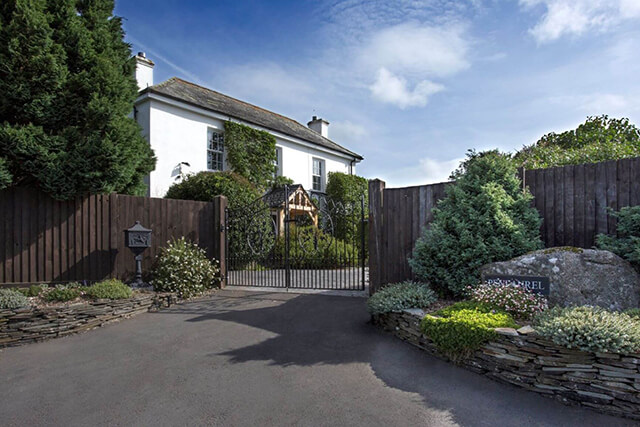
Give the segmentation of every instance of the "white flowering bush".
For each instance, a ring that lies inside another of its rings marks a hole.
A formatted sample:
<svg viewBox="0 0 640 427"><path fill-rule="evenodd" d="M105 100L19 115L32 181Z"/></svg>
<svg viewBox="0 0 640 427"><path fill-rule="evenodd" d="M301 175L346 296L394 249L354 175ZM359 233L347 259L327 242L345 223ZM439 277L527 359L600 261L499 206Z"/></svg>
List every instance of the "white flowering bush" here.
<svg viewBox="0 0 640 427"><path fill-rule="evenodd" d="M598 307L582 306L565 308L556 307L546 311L536 317L534 324L535 330L542 336L550 339L557 344L586 351L597 352L632 353L640 352L640 321L624 313L611 312Z"/></svg>
<svg viewBox="0 0 640 427"><path fill-rule="evenodd" d="M26 296L19 292L11 289L0 289L0 309L14 309L24 307L29 305L29 301Z"/></svg>
<svg viewBox="0 0 640 427"><path fill-rule="evenodd" d="M428 285L408 281L395 284L390 284L378 291L368 299L367 304L368 309L371 314L378 314L401 311L405 309L416 308L425 308L434 303L437 299L435 292L430 289Z"/></svg>
<svg viewBox="0 0 640 427"><path fill-rule="evenodd" d="M524 288L517 286L506 286L487 284L483 284L475 288L469 286L467 290L471 299L477 302L483 303L497 309L505 311L520 319L528 319L548 308L548 303L547 298L542 295L536 294Z"/></svg>
<svg viewBox="0 0 640 427"><path fill-rule="evenodd" d="M169 292L175 292L182 297L188 297L196 295L216 286L219 282L219 265L217 261L208 259L205 251L193 243L187 241L183 238L167 242L167 246L161 249L156 258L156 263L153 273L152 285L156 291Z"/></svg>

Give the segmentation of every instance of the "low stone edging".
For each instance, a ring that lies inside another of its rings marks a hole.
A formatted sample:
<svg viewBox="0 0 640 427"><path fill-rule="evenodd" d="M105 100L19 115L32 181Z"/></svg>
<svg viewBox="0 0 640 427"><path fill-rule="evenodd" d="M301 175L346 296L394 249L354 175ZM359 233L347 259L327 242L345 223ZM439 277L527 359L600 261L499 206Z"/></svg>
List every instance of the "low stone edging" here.
<svg viewBox="0 0 640 427"><path fill-rule="evenodd" d="M519 333L512 330L504 330L497 340L487 343L469 357L458 362L461 366L499 381L509 383L556 399L566 404L585 406L604 413L640 420L640 354L591 353L559 346L539 336L535 332ZM403 340L439 358L450 360L447 356L439 352L435 345L419 328L424 314L421 310L406 310L399 313L390 313L373 316L373 322Z"/></svg>
<svg viewBox="0 0 640 427"><path fill-rule="evenodd" d="M16 346L86 331L120 319L130 317L143 312L152 311L168 306L179 301L175 294L167 293L150 293L137 294L131 298L123 300L103 300L89 301L62 306L42 308L27 307L19 309L0 309L0 348Z"/></svg>

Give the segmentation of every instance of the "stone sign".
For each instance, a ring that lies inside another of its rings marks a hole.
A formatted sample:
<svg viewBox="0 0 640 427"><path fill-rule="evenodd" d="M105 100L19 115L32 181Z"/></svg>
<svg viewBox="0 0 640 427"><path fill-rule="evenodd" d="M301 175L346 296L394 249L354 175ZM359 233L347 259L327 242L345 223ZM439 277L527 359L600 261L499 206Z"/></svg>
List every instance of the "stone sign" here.
<svg viewBox="0 0 640 427"><path fill-rule="evenodd" d="M525 288L533 293L548 296L550 295L550 281L549 277L535 276L496 275L483 275L483 283L494 285L498 285L505 286L509 285L514 286L519 286Z"/></svg>

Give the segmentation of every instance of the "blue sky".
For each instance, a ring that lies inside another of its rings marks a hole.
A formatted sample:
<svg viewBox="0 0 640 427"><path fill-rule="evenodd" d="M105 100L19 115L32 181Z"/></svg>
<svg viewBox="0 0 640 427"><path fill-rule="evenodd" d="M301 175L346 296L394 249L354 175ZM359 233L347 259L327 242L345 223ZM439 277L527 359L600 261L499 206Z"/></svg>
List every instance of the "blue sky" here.
<svg viewBox="0 0 640 427"><path fill-rule="evenodd" d="M239 0L232 1L118 0L115 14L125 17L126 38L136 51L143 51L156 62L155 83L175 75L285 115L305 124L315 114L330 121L329 137L366 157L357 172L365 177L386 179L388 186L414 185L445 180L468 149L499 148L509 152L531 143L547 132L574 128L589 115L607 114L640 123L640 0L391 0L273 1Z"/></svg>

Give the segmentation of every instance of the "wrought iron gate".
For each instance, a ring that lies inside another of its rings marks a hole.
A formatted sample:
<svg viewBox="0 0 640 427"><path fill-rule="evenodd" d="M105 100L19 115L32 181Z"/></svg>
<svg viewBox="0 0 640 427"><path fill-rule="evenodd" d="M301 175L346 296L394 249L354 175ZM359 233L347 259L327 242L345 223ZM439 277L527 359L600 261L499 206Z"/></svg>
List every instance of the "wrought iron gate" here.
<svg viewBox="0 0 640 427"><path fill-rule="evenodd" d="M285 186L246 206L227 209L226 215L227 245L226 274L228 286L243 286L283 288L342 290L364 290L367 279L366 256L366 226L364 197L358 203L343 203L334 201L325 196L310 196L299 186Z"/></svg>

